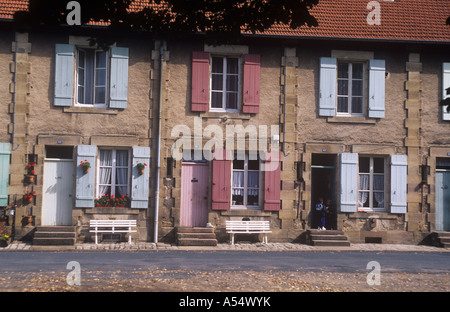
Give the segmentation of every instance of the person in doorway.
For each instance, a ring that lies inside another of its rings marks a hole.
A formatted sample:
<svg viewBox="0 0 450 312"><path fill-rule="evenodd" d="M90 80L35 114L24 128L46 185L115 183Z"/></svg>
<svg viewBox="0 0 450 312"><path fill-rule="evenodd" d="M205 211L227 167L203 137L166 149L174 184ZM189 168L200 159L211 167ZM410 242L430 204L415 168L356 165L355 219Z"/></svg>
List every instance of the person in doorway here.
<svg viewBox="0 0 450 312"><path fill-rule="evenodd" d="M319 203L317 203L315 208L316 212L317 219L318 223L318 229L321 230L325 230L325 207L323 202L323 198L319 198Z"/></svg>
<svg viewBox="0 0 450 312"><path fill-rule="evenodd" d="M331 228L333 222L332 222L334 214L334 210L332 204L332 202L329 198L326 202L325 207L325 222L327 226L327 227Z"/></svg>

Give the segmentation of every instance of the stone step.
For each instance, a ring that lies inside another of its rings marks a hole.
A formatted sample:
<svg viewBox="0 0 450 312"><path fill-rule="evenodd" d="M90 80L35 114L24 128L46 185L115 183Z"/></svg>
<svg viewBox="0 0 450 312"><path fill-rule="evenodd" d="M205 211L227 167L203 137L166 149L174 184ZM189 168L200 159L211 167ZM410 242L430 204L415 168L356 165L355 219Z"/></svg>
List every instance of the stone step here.
<svg viewBox="0 0 450 312"><path fill-rule="evenodd" d="M319 235L313 234L315 235L311 235L311 239L314 240L347 240L347 237L344 235Z"/></svg>
<svg viewBox="0 0 450 312"><path fill-rule="evenodd" d="M178 227L177 229L177 233L214 233L214 229L213 228L203 227Z"/></svg>
<svg viewBox="0 0 450 312"><path fill-rule="evenodd" d="M217 246L217 240L215 239L204 239L186 238L179 238L177 241L177 245L180 246Z"/></svg>
<svg viewBox="0 0 450 312"><path fill-rule="evenodd" d="M37 226L36 228L36 232L40 231L45 232L74 232L76 231L76 227L74 226Z"/></svg>
<svg viewBox="0 0 450 312"><path fill-rule="evenodd" d="M341 230L325 230L311 229L307 231L311 234L328 235L344 235L344 232Z"/></svg>
<svg viewBox="0 0 450 312"><path fill-rule="evenodd" d="M317 246L350 246L350 242L346 240L314 240L313 242L312 240L312 245Z"/></svg>
<svg viewBox="0 0 450 312"><path fill-rule="evenodd" d="M214 233L177 233L178 240L179 239L215 239L216 237Z"/></svg>
<svg viewBox="0 0 450 312"><path fill-rule="evenodd" d="M74 245L75 243L75 238L69 238L50 237L46 238L34 238L33 241L33 245L43 246L52 245L52 246L59 245Z"/></svg>
<svg viewBox="0 0 450 312"><path fill-rule="evenodd" d="M36 231L34 234L34 238L50 238L54 237L61 238L74 238L76 237L76 233L74 232L50 232Z"/></svg>

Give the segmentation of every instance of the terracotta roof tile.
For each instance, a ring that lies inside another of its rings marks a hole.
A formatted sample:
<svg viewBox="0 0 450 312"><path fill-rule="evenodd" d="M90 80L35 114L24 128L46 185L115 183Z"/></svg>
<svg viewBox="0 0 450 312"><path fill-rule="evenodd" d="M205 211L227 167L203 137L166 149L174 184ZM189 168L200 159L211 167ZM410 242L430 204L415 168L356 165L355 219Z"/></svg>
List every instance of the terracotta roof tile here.
<svg viewBox="0 0 450 312"><path fill-rule="evenodd" d="M310 28L306 25L294 30L285 25L276 25L262 34L267 35L301 37L334 38L386 40L395 40L441 42L450 43L450 26L446 25L446 20L450 15L450 0L378 0L381 10L381 25L368 25L367 16L371 10L366 8L370 0L320 0L318 5L311 9L311 14L318 20L319 26ZM0 18L11 19L16 10L28 10L28 0L0 0ZM130 11L138 11L145 7L151 5L149 0L135 0L130 7Z"/></svg>

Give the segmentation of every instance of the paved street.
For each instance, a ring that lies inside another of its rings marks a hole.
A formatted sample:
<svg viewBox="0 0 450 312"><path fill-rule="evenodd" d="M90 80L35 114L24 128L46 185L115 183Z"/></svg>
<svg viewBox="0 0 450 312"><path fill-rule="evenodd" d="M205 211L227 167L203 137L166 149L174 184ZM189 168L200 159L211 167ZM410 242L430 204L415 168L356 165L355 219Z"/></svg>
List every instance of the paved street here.
<svg viewBox="0 0 450 312"><path fill-rule="evenodd" d="M214 247L180 247L167 244L146 244L134 245L120 244L81 244L70 250L58 251L21 245L11 246L1 252L0 282L3 291L36 292L127 292L131 291L154 292L177 292L176 299L186 292L218 292L225 295L229 292L258 293L275 292L450 292L450 252L446 249L429 246L362 244L354 244L347 248L320 248L306 245L281 243L263 244L225 244ZM379 266L380 284L369 284L368 278L375 270L367 265L374 260ZM79 285L69 284L67 279L76 268L67 264L76 262L79 266Z"/></svg>

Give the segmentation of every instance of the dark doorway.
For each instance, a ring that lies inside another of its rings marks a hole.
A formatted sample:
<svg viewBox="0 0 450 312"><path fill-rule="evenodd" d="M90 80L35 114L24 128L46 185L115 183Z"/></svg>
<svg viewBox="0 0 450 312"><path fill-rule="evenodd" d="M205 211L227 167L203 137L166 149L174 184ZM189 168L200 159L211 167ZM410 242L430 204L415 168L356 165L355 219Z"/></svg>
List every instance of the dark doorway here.
<svg viewBox="0 0 450 312"><path fill-rule="evenodd" d="M318 228L320 224L320 213L317 213L315 207L321 197L323 200L323 204L327 206L327 201L330 201L329 206L329 212L326 216L325 226L327 230L333 229L337 229L336 220L337 216L336 211L336 168L337 154L312 154L311 175L311 228L314 229Z"/></svg>

